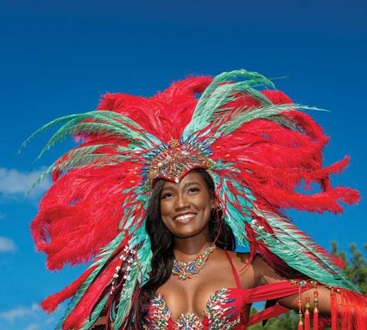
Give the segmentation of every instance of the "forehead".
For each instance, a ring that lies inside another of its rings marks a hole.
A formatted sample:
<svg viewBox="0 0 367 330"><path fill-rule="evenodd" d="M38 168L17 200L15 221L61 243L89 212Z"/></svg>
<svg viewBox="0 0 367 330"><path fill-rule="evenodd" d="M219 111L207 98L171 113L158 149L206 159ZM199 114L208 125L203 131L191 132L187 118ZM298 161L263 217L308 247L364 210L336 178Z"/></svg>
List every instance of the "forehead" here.
<svg viewBox="0 0 367 330"><path fill-rule="evenodd" d="M198 184L206 187L206 183L200 174L196 172L189 172L188 174L183 177L180 181L181 182L176 183L171 181L166 181L164 184L163 189L168 187L177 188L184 187L185 185L192 184Z"/></svg>

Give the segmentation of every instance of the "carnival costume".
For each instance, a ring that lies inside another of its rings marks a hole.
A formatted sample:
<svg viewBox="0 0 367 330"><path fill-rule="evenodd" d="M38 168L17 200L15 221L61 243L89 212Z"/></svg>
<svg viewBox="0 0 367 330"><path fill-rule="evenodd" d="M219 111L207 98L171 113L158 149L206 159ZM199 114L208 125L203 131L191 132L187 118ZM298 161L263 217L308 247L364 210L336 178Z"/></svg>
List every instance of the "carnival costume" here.
<svg viewBox="0 0 367 330"><path fill-rule="evenodd" d="M124 329L133 301L138 295L139 290L149 279L152 254L150 241L145 228L146 209L154 183L159 179L178 182L191 170L201 168L209 172L215 184L215 192L225 221L233 231L238 245L250 247L250 261L258 252L277 273L286 278L293 274L300 274L314 281L297 281L255 288L246 302L277 299L319 285L332 286L333 326L337 330L337 318L341 317L345 329L366 329L367 319L366 298L358 294L358 288L346 278L339 262L296 227L281 210L290 208L319 213L327 211L337 213L343 211L340 203L353 204L359 200L358 192L350 188L330 186L329 174L340 172L348 163L348 158L323 168L322 151L328 140L321 128L306 114L300 111L313 108L295 104L284 94L276 90L273 83L258 73L238 70L213 77L191 77L173 84L166 90L150 98L137 97L125 94L105 94L97 111L66 116L55 120L38 130L31 138L49 128L61 124L60 128L49 141L43 151L47 150L57 142L70 135L81 141L79 145L59 158L44 174L52 173L54 184L41 200L39 213L30 225L37 248L47 254L47 265L50 270L60 269L66 264L76 264L93 260L92 264L74 283L43 301L42 308L51 313L64 299L71 298L64 317L58 326L63 329L90 329L102 312L108 310L108 320L114 323L114 329ZM284 312L285 308L276 304L251 320L240 321L243 330L249 324ZM202 324L204 329L235 329L209 325Z"/></svg>

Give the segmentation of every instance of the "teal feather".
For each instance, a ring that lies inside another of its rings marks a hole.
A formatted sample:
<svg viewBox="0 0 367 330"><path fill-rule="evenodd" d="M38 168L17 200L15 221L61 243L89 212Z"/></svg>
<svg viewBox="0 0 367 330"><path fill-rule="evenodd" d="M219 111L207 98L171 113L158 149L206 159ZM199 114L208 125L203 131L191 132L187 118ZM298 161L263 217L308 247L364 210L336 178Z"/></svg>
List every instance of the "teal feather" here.
<svg viewBox="0 0 367 330"><path fill-rule="evenodd" d="M248 247L247 236L245 229L244 222L250 222L252 218L251 213L255 199L250 190L244 186L242 187L234 180L223 176L220 180L219 176L215 174L214 179L217 189L217 193L224 206L223 211L224 218L226 222L231 228L239 245ZM236 192L232 192L229 185L232 185Z"/></svg>
<svg viewBox="0 0 367 330"><path fill-rule="evenodd" d="M131 148L127 147L122 147L115 144L97 144L99 145L86 146L82 146L72 150L65 154L66 159L60 162L56 162L52 165L54 170L61 171L77 168L93 164L94 166L109 165L115 165L121 163L128 160L132 162L139 162L137 153L133 154L132 155ZM103 147L111 147L116 149L116 153L111 154L103 153L95 153L99 149Z"/></svg>
<svg viewBox="0 0 367 330"><path fill-rule="evenodd" d="M102 312L107 302L109 297L109 293L107 293L101 300L90 315L83 323L83 325L81 329L79 330L88 330L93 328L93 326Z"/></svg>
<svg viewBox="0 0 367 330"><path fill-rule="evenodd" d="M152 135L146 132L142 127L132 120L124 115L108 111L100 111L102 110L70 115L58 118L43 126L32 134L29 138L24 141L20 148L20 149L26 146L34 137L55 126L64 123L62 127L54 134L45 146L38 157L39 159L44 152L48 150L54 145L69 136L76 135L80 133L104 133L108 132L111 134L121 136L122 138L130 140L133 144L142 145L149 150L155 145L161 143L161 141Z"/></svg>
<svg viewBox="0 0 367 330"><path fill-rule="evenodd" d="M60 128L51 138L42 150L38 158L42 156L44 152L49 150L53 146L66 138L70 136L75 136L79 134L92 133L101 133L104 135L108 134L112 136L119 136L134 141L133 144L140 145L144 145L145 141L142 140L142 136L139 134L133 134L134 131L127 128L121 129L109 124L89 122L83 122L75 125L65 127L65 125Z"/></svg>
<svg viewBox="0 0 367 330"><path fill-rule="evenodd" d="M301 105L291 104L272 104L258 108L247 109L245 112L240 112L231 116L231 120L224 123L218 128L218 132L226 135L231 133L240 127L244 124L256 119L265 119L277 122L283 125L285 125L289 128L298 130L297 124L292 122L290 119L286 120L285 121L284 116L279 116L282 112L297 108L298 110L302 109L313 110L321 110L314 107L310 107Z"/></svg>
<svg viewBox="0 0 367 330"><path fill-rule="evenodd" d="M276 214L269 212L262 212L255 208L254 211L259 216L266 219L274 231L274 235L266 232L257 226L252 224L258 239L264 242L267 247L276 255L286 262L290 266L311 278L322 283L333 286L337 286L353 290L359 292L359 288L355 285L346 277L341 269L333 264L325 255L320 252L320 247L294 225Z"/></svg>
<svg viewBox="0 0 367 330"><path fill-rule="evenodd" d="M132 305L132 298L135 290L138 284L138 280L139 270L138 264L136 262L130 266L131 270L127 273L127 277L121 292L120 298L120 302L119 302L115 320L114 323L114 328L121 329L124 322L128 316Z"/></svg>
<svg viewBox="0 0 367 330"><path fill-rule="evenodd" d="M95 167L102 166L115 165L131 159L131 155L101 154L84 154L86 155L70 158L61 162L57 162L53 164L53 169L57 171L64 171L84 167L86 164L89 167Z"/></svg>
<svg viewBox="0 0 367 330"><path fill-rule="evenodd" d="M67 159L61 162L55 162L48 167L43 171L32 185L31 190L38 184L47 176L54 171L58 171L62 172L74 169L83 167L85 165L89 165L89 167L92 163L95 167L104 165L106 166L119 164L128 159L131 158L131 154L126 156L113 154L85 154L85 155L73 158Z"/></svg>
<svg viewBox="0 0 367 330"><path fill-rule="evenodd" d="M31 187L27 193L28 196L34 188L42 181L43 181L45 177L49 175L53 170L55 163L53 164L46 168L47 169L41 172L41 173L32 185Z"/></svg>
<svg viewBox="0 0 367 330"><path fill-rule="evenodd" d="M141 286L145 284L149 280L149 275L148 275L151 271L151 259L153 254L151 250L151 244L150 239L146 232L145 227L145 221L135 232L131 239L131 244L135 246L141 246L141 248L137 250L137 254L139 262L140 272L139 282Z"/></svg>
<svg viewBox="0 0 367 330"><path fill-rule="evenodd" d="M126 272L126 280L123 286L120 297L118 308L114 325L115 329L120 329L122 325L129 313L132 305L132 298L138 283L140 287L145 284L149 278L148 274L151 270L151 262L152 254L150 242L146 234L144 225L137 229L130 242L130 249L135 249L137 253L134 263L130 266L130 270Z"/></svg>
<svg viewBox="0 0 367 330"><path fill-rule="evenodd" d="M222 107L233 101L238 94L246 92L258 100L263 104L267 104L272 103L261 93L255 87L263 86L271 88L275 88L272 82L263 76L255 72L249 72L245 70L237 70L230 72L225 72L215 77L210 85L205 90L201 96L195 109L192 119L183 132L183 139L187 139L192 134L203 129L207 126L221 113L225 112L227 109ZM242 81L235 82L236 79L246 79Z"/></svg>
<svg viewBox="0 0 367 330"><path fill-rule="evenodd" d="M110 242L101 252L101 253L97 255L96 260L90 267L92 268L96 267L93 271L82 284L73 297L70 301L68 305L64 315L62 319L60 320L59 325L62 325L66 319L75 308L82 298L94 280L100 273L102 269L111 256L115 251L118 246L120 245L126 235L122 232L122 233L118 234L115 239Z"/></svg>
<svg viewBox="0 0 367 330"><path fill-rule="evenodd" d="M25 147L32 140L37 136L41 134L47 130L51 128L64 122L70 121L74 119L77 121L81 120L80 117L84 115L86 119L89 118L89 113L85 113L83 114L74 114L57 118L44 125L31 134L20 146L20 150Z"/></svg>
<svg viewBox="0 0 367 330"><path fill-rule="evenodd" d="M290 119L284 119L283 116L279 116L282 112L297 108L297 110L314 110L325 111L322 109L303 105L289 104L274 104L262 93L256 87L275 88L274 84L269 80L263 76L255 72L249 72L245 70L238 70L227 73L227 71L215 77L212 82L205 90L200 98L193 114L192 119L185 129L182 136L182 140L195 140L198 135L203 136L210 135L218 138L220 134L229 134L244 124L252 120L261 118L276 121L289 128L296 129L298 124L292 123ZM259 106L243 111L239 108L237 112L225 105L237 99L241 94L250 96L259 102ZM201 131L207 127L209 128L204 132Z"/></svg>

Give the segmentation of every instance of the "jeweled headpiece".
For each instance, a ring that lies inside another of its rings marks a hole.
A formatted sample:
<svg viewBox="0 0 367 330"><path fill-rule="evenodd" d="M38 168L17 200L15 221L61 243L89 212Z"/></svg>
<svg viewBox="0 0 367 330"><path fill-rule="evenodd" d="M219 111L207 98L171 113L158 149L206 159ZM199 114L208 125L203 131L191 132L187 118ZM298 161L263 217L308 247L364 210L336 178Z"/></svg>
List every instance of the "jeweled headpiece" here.
<svg viewBox="0 0 367 330"><path fill-rule="evenodd" d="M258 73L238 70L213 77L192 77L173 84L166 90L150 98L136 97L124 94L106 94L96 111L59 118L40 129L37 134L57 124L62 125L46 146L45 150L68 135L75 136L84 141L57 160L48 171L53 173L54 184L42 199L39 212L31 226L37 248L47 254L49 269L60 269L66 263L75 264L93 259L91 266L73 283L60 292L46 299L41 306L48 311L53 311L62 300L72 297L60 326L64 329L89 329L104 309L110 309L115 329L120 329L128 316L134 294L149 278L152 253L145 227L146 209L152 187L157 179L179 180L192 169L203 168L210 172L216 187L216 196L222 206L223 218L233 231L239 245L248 245L252 256L258 251L277 272L284 273L290 267L322 283L356 289L345 277L333 258L291 223L281 210L289 208L317 212L342 212L340 201L350 204L357 202L360 195L353 189L330 186L329 175L345 168L348 158L327 167L322 167L322 151L328 140L319 126L306 114L299 110L311 108L294 104L285 94L274 89L273 83ZM301 187L319 183L320 188L313 193L302 193Z"/></svg>
<svg viewBox="0 0 367 330"><path fill-rule="evenodd" d="M190 171L194 169L200 168L208 170L215 168L215 162L210 159L209 156L211 154L209 150L205 150L201 144L195 144L191 142L185 143L181 143L176 140L172 140L166 145L160 146L149 155L150 162L148 162L146 167L148 170L147 190L151 189L155 180L162 179L178 182Z"/></svg>

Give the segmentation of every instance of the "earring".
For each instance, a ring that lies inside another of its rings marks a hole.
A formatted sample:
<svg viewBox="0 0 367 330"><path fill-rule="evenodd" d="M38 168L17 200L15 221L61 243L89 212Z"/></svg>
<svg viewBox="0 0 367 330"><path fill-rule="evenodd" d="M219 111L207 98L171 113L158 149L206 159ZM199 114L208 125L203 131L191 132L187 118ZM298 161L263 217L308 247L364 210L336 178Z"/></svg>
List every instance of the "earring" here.
<svg viewBox="0 0 367 330"><path fill-rule="evenodd" d="M218 211L222 210L222 206L220 202L217 200L214 202L213 208L212 206L212 210L216 210Z"/></svg>

